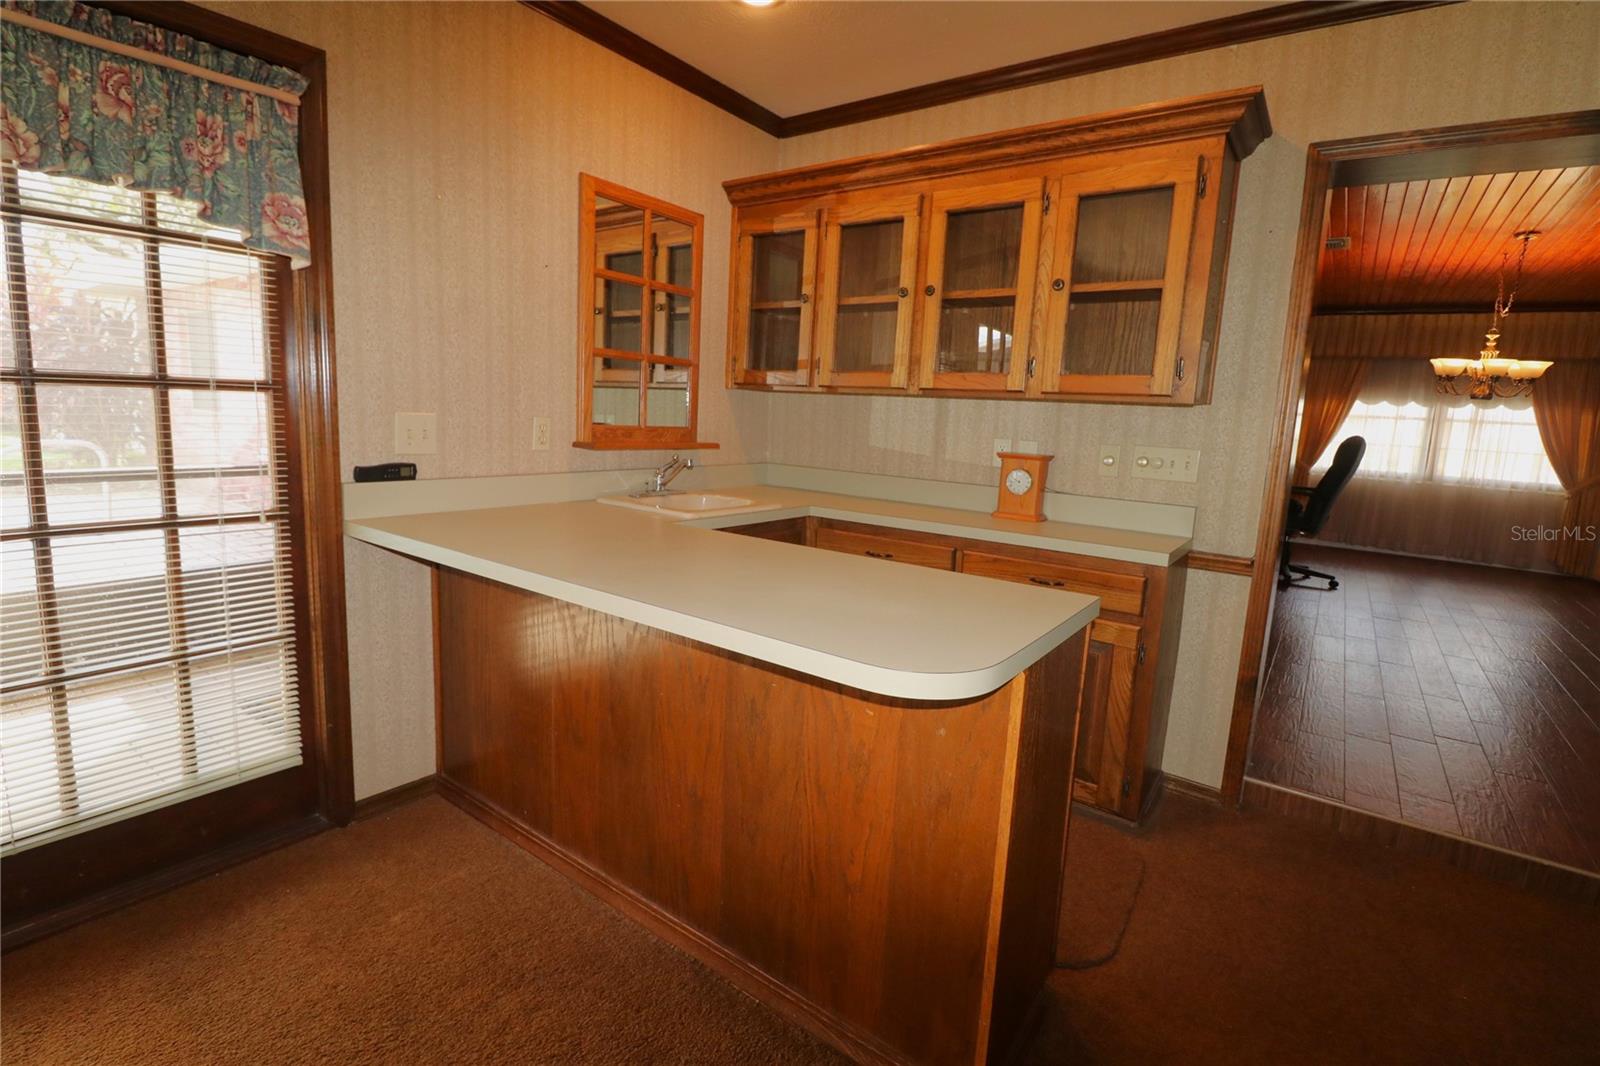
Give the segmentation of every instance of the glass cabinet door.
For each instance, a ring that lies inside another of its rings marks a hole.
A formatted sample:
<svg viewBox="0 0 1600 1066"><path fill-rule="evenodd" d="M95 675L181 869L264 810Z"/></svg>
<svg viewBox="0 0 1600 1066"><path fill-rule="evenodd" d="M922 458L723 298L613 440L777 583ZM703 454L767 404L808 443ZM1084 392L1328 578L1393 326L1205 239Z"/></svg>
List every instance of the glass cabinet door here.
<svg viewBox="0 0 1600 1066"><path fill-rule="evenodd" d="M806 385L811 383L813 318L812 291L816 267L818 229L815 212L807 212L790 216L740 223L737 295L742 305L735 310L730 348L735 360L733 378L736 383Z"/></svg>
<svg viewBox="0 0 1600 1066"><path fill-rule="evenodd" d="M823 220L821 280L816 335L820 382L825 385L904 388L908 384L913 303L918 251L920 197L914 195L872 200L828 209Z"/></svg>
<svg viewBox="0 0 1600 1066"><path fill-rule="evenodd" d="M1141 167L1062 177L1044 346L1047 391L1135 395L1171 394L1178 372L1177 355L1189 251L1195 213L1199 158L1193 156Z"/></svg>
<svg viewBox="0 0 1600 1066"><path fill-rule="evenodd" d="M925 389L1022 390L1027 380L1029 356L1029 334L1043 200L1043 180L1031 179L932 194L928 262L925 276L920 381Z"/></svg>

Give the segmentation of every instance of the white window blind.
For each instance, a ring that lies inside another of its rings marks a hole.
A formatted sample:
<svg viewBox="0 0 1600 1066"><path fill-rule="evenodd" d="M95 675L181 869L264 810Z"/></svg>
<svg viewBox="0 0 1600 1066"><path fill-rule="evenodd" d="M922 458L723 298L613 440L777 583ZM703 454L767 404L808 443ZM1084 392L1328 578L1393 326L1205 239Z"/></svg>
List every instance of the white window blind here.
<svg viewBox="0 0 1600 1066"><path fill-rule="evenodd" d="M162 194L127 191L7 168L0 170L6 300L0 312L0 750L0 855L301 763L301 729L297 693L282 363L271 259L243 248L239 234L200 223L192 206Z"/></svg>

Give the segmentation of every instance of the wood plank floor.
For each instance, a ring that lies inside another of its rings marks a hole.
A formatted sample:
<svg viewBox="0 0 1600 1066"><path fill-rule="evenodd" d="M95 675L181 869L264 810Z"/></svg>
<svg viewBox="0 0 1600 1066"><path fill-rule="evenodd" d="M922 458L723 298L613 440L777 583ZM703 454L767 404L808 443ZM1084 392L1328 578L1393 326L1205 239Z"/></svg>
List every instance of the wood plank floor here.
<svg viewBox="0 0 1600 1066"><path fill-rule="evenodd" d="M1267 679L1254 731L1248 775L1262 781L1328 798L1396 820L1600 873L1600 586L1575 579L1340 549L1304 546L1294 560L1339 575L1340 588L1331 592L1299 586L1278 593Z"/></svg>

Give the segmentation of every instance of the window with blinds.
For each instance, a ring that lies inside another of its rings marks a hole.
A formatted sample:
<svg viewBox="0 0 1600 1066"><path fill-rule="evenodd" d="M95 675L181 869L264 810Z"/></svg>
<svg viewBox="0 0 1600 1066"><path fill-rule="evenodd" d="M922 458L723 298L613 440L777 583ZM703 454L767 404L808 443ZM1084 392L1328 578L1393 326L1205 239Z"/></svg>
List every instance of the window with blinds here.
<svg viewBox="0 0 1600 1066"><path fill-rule="evenodd" d="M0 854L9 853L301 763L301 728L297 694L282 358L272 259L243 248L239 233L210 227L182 200L5 168L1 171L5 301L0 310L0 536L3 540L0 600Z"/></svg>

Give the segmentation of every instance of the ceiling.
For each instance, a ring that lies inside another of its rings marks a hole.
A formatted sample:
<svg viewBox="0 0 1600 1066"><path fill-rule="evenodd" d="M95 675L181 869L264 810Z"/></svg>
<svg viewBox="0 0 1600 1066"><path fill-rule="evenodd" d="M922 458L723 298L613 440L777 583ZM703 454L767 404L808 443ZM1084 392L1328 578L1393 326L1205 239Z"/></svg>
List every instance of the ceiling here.
<svg viewBox="0 0 1600 1066"><path fill-rule="evenodd" d="M788 0L768 8L754 8L733 0L588 0L587 6L777 114L789 116L1003 66L1271 7L1276 3L1187 0L1017 2L1013 0L945 0L941 2L907 2L903 0Z"/></svg>
<svg viewBox="0 0 1600 1066"><path fill-rule="evenodd" d="M1591 165L1403 181L1332 189L1329 195L1328 237L1350 237L1349 249L1322 251L1316 297L1318 310L1399 307L1492 307L1503 252L1511 252L1514 273L1518 230L1537 229L1543 234L1529 246L1518 302L1530 305L1589 305L1600 309L1600 166Z"/></svg>

